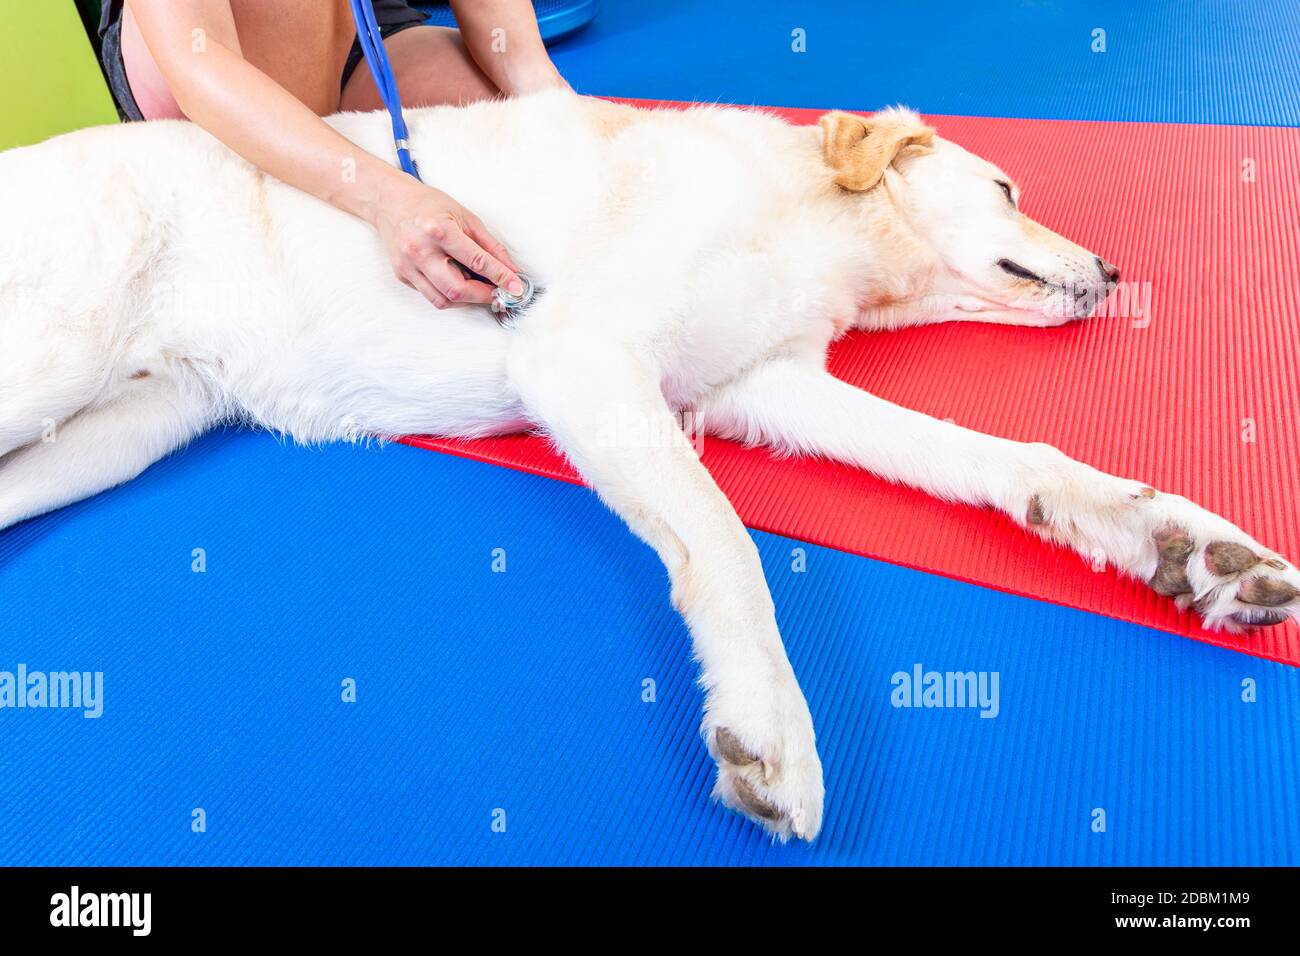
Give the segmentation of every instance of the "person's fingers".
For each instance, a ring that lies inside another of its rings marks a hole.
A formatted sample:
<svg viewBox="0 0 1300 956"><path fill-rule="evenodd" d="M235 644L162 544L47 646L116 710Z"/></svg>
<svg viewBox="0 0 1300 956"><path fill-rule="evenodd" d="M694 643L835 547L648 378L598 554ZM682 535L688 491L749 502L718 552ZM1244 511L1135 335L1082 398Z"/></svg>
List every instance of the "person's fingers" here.
<svg viewBox="0 0 1300 956"><path fill-rule="evenodd" d="M414 270L408 275L398 273L399 280L404 284L418 291L423 295L439 310L449 307L449 301L419 272Z"/></svg>
<svg viewBox="0 0 1300 956"><path fill-rule="evenodd" d="M495 238L477 216L466 212L466 225L468 234L490 254L506 265L513 272L518 273L519 269L506 247Z"/></svg>
<svg viewBox="0 0 1300 956"><path fill-rule="evenodd" d="M487 304L491 302L493 297L493 287L482 282L469 279L465 276L457 262L444 255L435 254L420 261L418 267L427 281L452 305Z"/></svg>
<svg viewBox="0 0 1300 956"><path fill-rule="evenodd" d="M483 276L492 284L506 289L511 292L517 294L523 291L523 284L513 270L485 249L476 241L459 228L447 228L438 240L444 252L471 271Z"/></svg>

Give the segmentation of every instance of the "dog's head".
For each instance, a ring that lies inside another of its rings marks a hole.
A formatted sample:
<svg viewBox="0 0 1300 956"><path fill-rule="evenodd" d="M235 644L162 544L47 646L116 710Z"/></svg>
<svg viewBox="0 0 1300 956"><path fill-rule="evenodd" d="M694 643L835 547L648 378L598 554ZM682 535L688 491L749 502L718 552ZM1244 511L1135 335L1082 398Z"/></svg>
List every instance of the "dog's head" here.
<svg viewBox="0 0 1300 956"><path fill-rule="evenodd" d="M850 196L884 191L925 254L914 258L925 273L923 291L936 311L984 321L1030 325L1055 325L1089 315L1119 279L1119 271L1107 261L1023 215L1018 206L1019 190L1009 177L992 164L939 137L913 113L901 109L884 111L868 117L836 111L821 117L823 155L837 186Z"/></svg>

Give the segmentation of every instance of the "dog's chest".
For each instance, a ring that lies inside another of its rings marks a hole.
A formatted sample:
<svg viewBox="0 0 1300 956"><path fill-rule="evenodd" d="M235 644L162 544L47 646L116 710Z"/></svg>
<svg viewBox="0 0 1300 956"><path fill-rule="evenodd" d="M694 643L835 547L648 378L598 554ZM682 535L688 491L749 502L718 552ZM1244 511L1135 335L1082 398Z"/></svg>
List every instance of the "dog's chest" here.
<svg viewBox="0 0 1300 956"><path fill-rule="evenodd" d="M730 271L715 272L678 311L672 312L654 346L663 375L664 393L675 407L684 407L762 363L792 352L824 351L837 333L836 315L851 314L849 299L827 284L816 284L806 275L780 266L764 257L757 257L752 264Z"/></svg>

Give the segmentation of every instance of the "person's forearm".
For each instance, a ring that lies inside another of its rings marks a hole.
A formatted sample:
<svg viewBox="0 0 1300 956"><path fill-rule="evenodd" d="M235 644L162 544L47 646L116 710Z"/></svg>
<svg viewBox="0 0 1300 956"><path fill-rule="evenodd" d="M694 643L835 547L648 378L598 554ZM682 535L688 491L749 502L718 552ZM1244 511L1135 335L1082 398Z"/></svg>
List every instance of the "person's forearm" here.
<svg viewBox="0 0 1300 956"><path fill-rule="evenodd" d="M148 4L141 4L138 16L145 42L183 113L260 169L349 213L369 220L386 192L409 187L406 175L351 143L294 96L239 55L237 36L223 36L226 25L215 15L202 52L194 52L189 28L175 14L175 8L153 18Z"/></svg>
<svg viewBox="0 0 1300 956"><path fill-rule="evenodd" d="M450 197L355 146L277 82L243 58L229 0L133 0L130 4L150 53L182 112L252 164L281 180L372 223L388 254L397 278L426 297L438 309L454 304L488 304L494 300L494 286L518 295L525 290L506 248L491 234L481 220ZM203 42L193 47L196 32Z"/></svg>
<svg viewBox="0 0 1300 956"><path fill-rule="evenodd" d="M187 70L173 93L185 114L253 164L277 178L368 221L384 190L408 186L406 174L354 145L274 81L231 51L210 46L204 66ZM256 110L246 108L248 103L257 103Z"/></svg>
<svg viewBox="0 0 1300 956"><path fill-rule="evenodd" d="M453 0L452 7L466 47L477 64L499 89L508 94L529 92L548 86L564 86L565 82L551 62L539 32L535 11L531 0Z"/></svg>

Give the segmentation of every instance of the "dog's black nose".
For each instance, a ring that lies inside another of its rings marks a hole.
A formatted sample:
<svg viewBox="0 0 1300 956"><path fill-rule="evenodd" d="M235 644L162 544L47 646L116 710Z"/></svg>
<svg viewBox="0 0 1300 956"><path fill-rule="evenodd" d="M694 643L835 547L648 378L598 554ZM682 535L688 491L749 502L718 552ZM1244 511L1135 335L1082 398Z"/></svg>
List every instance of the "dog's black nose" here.
<svg viewBox="0 0 1300 956"><path fill-rule="evenodd" d="M1120 270L1115 266L1100 257L1095 257L1095 261L1100 272L1109 282L1118 282L1120 278Z"/></svg>

